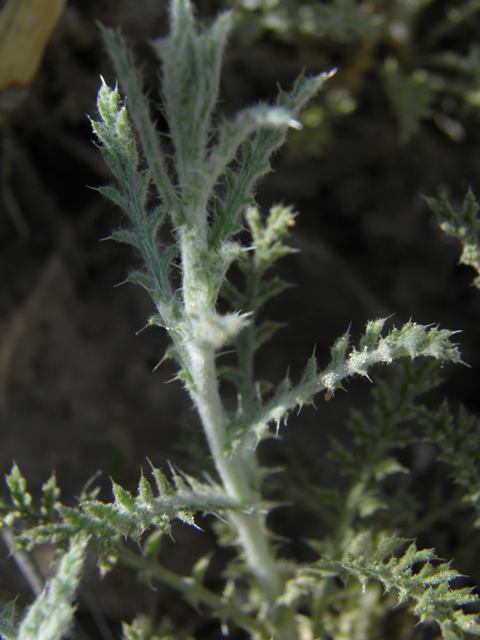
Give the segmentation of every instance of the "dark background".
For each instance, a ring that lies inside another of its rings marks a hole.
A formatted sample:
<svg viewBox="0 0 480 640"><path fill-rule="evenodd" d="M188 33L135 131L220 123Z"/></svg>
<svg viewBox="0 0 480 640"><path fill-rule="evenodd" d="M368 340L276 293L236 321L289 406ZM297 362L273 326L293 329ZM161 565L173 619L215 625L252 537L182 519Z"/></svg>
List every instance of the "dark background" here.
<svg viewBox="0 0 480 640"><path fill-rule="evenodd" d="M41 68L24 103L1 128L0 257L0 469L6 474L15 460L26 477L34 497L54 469L67 504L99 469L103 499L110 497L109 475L133 491L147 458L164 469L169 461L191 474L201 470L197 453L203 446L190 401L177 382L165 385L175 373L169 362L152 373L167 344L161 329L150 329L137 334L154 310L145 292L132 284L116 288L136 262L129 248L103 241L119 223L119 212L92 189L111 180L95 145L87 115L94 115L100 73L111 86L116 82L95 21L120 28L136 47L137 60L146 62L144 77L155 101L159 70L146 42L167 31L165 3L151 0L70 1L54 32ZM421 195L434 196L446 189L457 203L469 185L480 194L479 127L473 116L464 123L467 134L461 142L451 140L430 121L423 123L419 134L402 142L397 123L373 73L365 72L357 91L358 108L351 115L331 121L328 139L312 158L295 138L273 159L274 170L259 187L257 202L265 212L273 202L291 203L300 214L290 242L301 251L282 261L281 275L296 285L269 306L270 317L288 323L259 354L258 375L278 382L289 369L296 380L315 346L320 362L328 362L328 346L350 326L355 340L368 319L390 315L397 326L409 320L464 331L457 336L465 360L471 367L445 366L445 382L438 397L448 393L454 408L461 402L475 412L478 408L480 294L471 285L473 270L457 265L460 247L443 236ZM286 89L304 66L310 74L349 64L351 49L302 41L285 42L268 33L253 38L245 21L231 39L226 53L220 108L229 114L251 102L276 96L276 82ZM369 382L353 381L328 404L319 399L318 410L307 408L282 431L283 441L271 443L267 460L287 463L292 451L301 458L305 475L314 482L322 476L329 433L342 434L349 411L368 402ZM113 627L139 610L184 612L178 598L162 589L157 595L138 585L127 571L87 586ZM166 540L164 562L180 571L189 571L192 561L208 549L212 535L176 528L176 544ZM293 539L319 536L318 522L305 511L279 510L273 514L272 525ZM6 551L0 563L0 599L9 600L21 592L20 604L30 601L29 591ZM205 0L198 10L208 20L222 7ZM420 474L430 470L428 458L420 463Z"/></svg>

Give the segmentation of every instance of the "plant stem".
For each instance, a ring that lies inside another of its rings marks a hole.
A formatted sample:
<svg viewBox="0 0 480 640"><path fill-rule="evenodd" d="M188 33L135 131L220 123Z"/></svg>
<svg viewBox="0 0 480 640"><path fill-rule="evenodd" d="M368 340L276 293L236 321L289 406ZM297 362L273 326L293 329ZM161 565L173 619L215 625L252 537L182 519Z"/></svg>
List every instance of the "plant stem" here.
<svg viewBox="0 0 480 640"><path fill-rule="evenodd" d="M260 504L260 496L249 480L256 463L252 452L241 449L227 456L227 425L225 412L220 398L215 360L215 347L207 342L193 336L185 349L188 359L188 369L193 382L192 395L201 419L209 447L222 483L228 496L249 507ZM264 514L257 510L249 513L231 513L228 518L236 529L249 566L269 604L270 612L278 634L285 640L292 640L298 637L293 612L279 607L275 612L275 602L283 592L284 584L279 572L267 534ZM199 249L201 233L197 236L193 247L191 234L185 233L181 245L184 287L183 292L186 315L192 318L214 313L209 297L209 285L204 270L199 268L199 256L203 252Z"/></svg>
<svg viewBox="0 0 480 640"><path fill-rule="evenodd" d="M259 502L259 496L248 480L251 471L245 468L245 461L240 458L238 454L227 455L226 424L225 416L219 395L214 358L214 348L203 345L196 348L193 344L190 349L191 365L190 372L195 384L194 398L215 464L223 485L228 496L249 507ZM264 525L264 515L258 512L232 514L230 518L236 526L250 566L272 605L281 592L281 582L273 555L267 540ZM192 357L194 350L198 351L196 357Z"/></svg>
<svg viewBox="0 0 480 640"><path fill-rule="evenodd" d="M159 564L130 551L121 543L117 548L119 555L119 560L123 563L151 576L160 581L185 594L192 603L196 604L200 602L210 607L223 620L230 619L247 631L257 634L266 640L270 640L272 633L262 622L249 616L233 604L212 592L199 583L194 581L191 577L181 576Z"/></svg>
<svg viewBox="0 0 480 640"><path fill-rule="evenodd" d="M245 461L235 453L228 457L226 453L226 422L218 391L218 383L216 377L213 348L204 347L196 360L198 368L190 369L195 385L195 400L203 425L211 452L224 487L228 495L242 503L249 505L260 502L256 490L248 483L249 471L245 466ZM249 566L272 609L278 597L282 594L284 585L277 566L267 534L264 514L258 511L251 513L230 513L229 519L236 529ZM284 640L294 640L297 636L293 611L289 612L283 611L279 616L277 611L273 616L278 632Z"/></svg>

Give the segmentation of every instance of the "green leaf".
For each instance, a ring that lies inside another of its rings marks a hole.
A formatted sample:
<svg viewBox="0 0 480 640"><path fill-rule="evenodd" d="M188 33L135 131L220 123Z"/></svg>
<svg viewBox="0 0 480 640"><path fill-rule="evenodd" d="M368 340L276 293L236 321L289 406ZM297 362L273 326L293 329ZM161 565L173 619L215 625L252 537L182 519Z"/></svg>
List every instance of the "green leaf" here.
<svg viewBox="0 0 480 640"><path fill-rule="evenodd" d="M463 251L459 261L466 265L471 266L480 274L480 220L478 213L480 207L471 189L469 189L463 201L462 207L459 211L455 211L449 202L446 195L437 200L433 198L425 198L430 207L437 215L439 219L440 226L445 233L459 240L463 246ZM480 289L480 275L474 281L474 285Z"/></svg>
<svg viewBox="0 0 480 640"><path fill-rule="evenodd" d="M148 504L152 504L154 499L154 495L150 484L142 473L138 488L138 494L141 501L148 505Z"/></svg>
<svg viewBox="0 0 480 640"><path fill-rule="evenodd" d="M154 122L151 121L149 103L147 97L143 94L141 73L136 69L132 53L126 44L124 39L119 32L109 29L103 29L103 36L120 81L128 97L131 114L139 135L141 145L157 188L173 220L178 224L182 221L183 216L176 192L169 177L163 152L160 146Z"/></svg>
<svg viewBox="0 0 480 640"><path fill-rule="evenodd" d="M111 234L110 239L114 240L118 242L129 244L133 246L139 250L141 250L141 243L139 239L135 233L125 230L117 230Z"/></svg>
<svg viewBox="0 0 480 640"><path fill-rule="evenodd" d="M161 640L157 635L154 635L152 621L144 615L138 615L133 621L131 625L124 622L122 624L122 640ZM167 638L161 638L163 640L167 640Z"/></svg>
<svg viewBox="0 0 480 640"><path fill-rule="evenodd" d="M201 33L195 24L190 0L174 0L171 4L171 29L167 37L154 41L154 48L162 61L163 106L168 123L175 150L175 163L181 188L185 189L190 182L198 181L199 176L194 173L203 166L210 130L212 112L216 103L219 89L221 59L226 39L232 24L232 17L230 13L223 13L215 20L210 28Z"/></svg>
<svg viewBox="0 0 480 640"><path fill-rule="evenodd" d="M110 186L102 186L97 189L104 197L109 199L123 210L126 211L128 210L128 205L125 197L119 190L114 187Z"/></svg>
<svg viewBox="0 0 480 640"><path fill-rule="evenodd" d="M264 437L270 422L274 421L278 426L294 408L307 402L312 402L316 394L326 390L333 390L339 388L344 380L356 375L368 376L369 370L373 365L389 363L398 358L406 357L415 358L422 355L433 357L441 361L462 362L457 346L449 340L455 332L419 325L409 322L400 329L393 328L385 337L377 336L376 331L382 320L376 326L369 322L366 328L370 331L374 328L373 347L366 346L371 339L364 336L361 340L363 347L361 351L349 346L349 336L348 332L336 341L331 350L331 360L329 365L315 376L294 386L287 379L282 382L273 398L264 405L255 407L251 413L242 420L246 432L255 433L258 439Z"/></svg>
<svg viewBox="0 0 480 640"><path fill-rule="evenodd" d="M204 580L208 569L210 565L211 558L210 554L206 556L203 556L196 561L193 567L192 572L192 576L195 582L201 584Z"/></svg>
<svg viewBox="0 0 480 640"><path fill-rule="evenodd" d="M154 467L150 461L149 462L155 480L156 486L160 496L165 496L169 497L174 495L174 491L172 486L169 483L165 475L158 469Z"/></svg>
<svg viewBox="0 0 480 640"><path fill-rule="evenodd" d="M464 490L463 500L474 507L478 516L480 512L480 470L478 462L480 458L480 422L477 417L468 413L464 407L460 407L456 418L450 411L445 400L436 411L429 410L424 407L418 407L416 411L416 417L424 428L424 438L434 442L441 448L437 458L444 461L451 465L451 476ZM480 526L480 517L475 523L476 527Z"/></svg>
<svg viewBox="0 0 480 640"><path fill-rule="evenodd" d="M255 303L257 309L264 304L270 298L278 295L284 291L292 285L284 281L279 278L275 277L267 281L262 281L258 289L257 297Z"/></svg>
<svg viewBox="0 0 480 640"><path fill-rule="evenodd" d="M330 351L331 357L331 361L330 368L334 369L343 365L347 354L350 342L350 336L348 330L344 335L337 339Z"/></svg>
<svg viewBox="0 0 480 640"><path fill-rule="evenodd" d="M360 341L359 346L359 351L370 351L376 347L381 337L381 333L385 325L386 319L377 319L377 320L368 322L366 326L365 332Z"/></svg>
<svg viewBox="0 0 480 640"><path fill-rule="evenodd" d="M16 606L14 601L9 601L3 608L0 614L0 637L4 640L16 640L16 633L14 625L15 613Z"/></svg>
<svg viewBox="0 0 480 640"><path fill-rule="evenodd" d="M125 282L130 282L135 284L139 284L143 287L148 291L153 293L154 289L154 281L152 277L148 274L143 273L139 271L135 271L128 275Z"/></svg>
<svg viewBox="0 0 480 640"><path fill-rule="evenodd" d="M410 74L405 73L401 68L397 59L391 56L386 59L383 72L383 78L392 109L399 123L401 141L406 142L420 131L420 122L432 116L432 105L436 96L435 83L431 75L426 70L416 69Z"/></svg>
<svg viewBox="0 0 480 640"><path fill-rule="evenodd" d="M258 325L253 328L254 334L254 350L258 349L264 342L268 341L277 330L285 326L284 323L280 323L271 321L265 321Z"/></svg>
<svg viewBox="0 0 480 640"><path fill-rule="evenodd" d="M11 500L23 516L31 519L35 521L38 517L35 511L32 507L32 496L27 491L27 483L16 464L14 463L11 472L6 476L6 480L11 496Z"/></svg>
<svg viewBox="0 0 480 640"><path fill-rule="evenodd" d="M408 473L408 470L402 465L396 459L392 457L385 457L376 464L374 474L376 481L380 481L392 474L399 473Z"/></svg>
<svg viewBox="0 0 480 640"><path fill-rule="evenodd" d="M17 640L61 640L73 619L75 608L72 603L78 587L85 560L88 538L84 536L77 536L71 540L68 552L64 554L61 560L55 577L49 580L44 590L36 599L19 626Z"/></svg>
<svg viewBox="0 0 480 640"><path fill-rule="evenodd" d="M123 508L128 511L134 508L135 502L135 498L126 490L112 480L112 487L115 499L115 503L119 508Z"/></svg>
<svg viewBox="0 0 480 640"><path fill-rule="evenodd" d="M398 558L390 555L404 540L396 538L388 538L381 541L377 548L371 542L366 544L366 540L363 536L354 552L349 552L340 563L341 567L361 579L381 581L386 591L397 590L399 604L411 600L415 601L414 612L419 618L420 622L435 621L440 625L445 637L462 637L462 632L480 633L480 626L478 617L465 614L459 609L462 605L480 602L479 598L468 588L453 589L449 583L460 575L450 567L450 563L439 562L432 549L418 550L415 543L411 543L405 552ZM419 572L413 572L413 567L419 563L425 563Z"/></svg>
<svg viewBox="0 0 480 640"><path fill-rule="evenodd" d="M60 496L60 488L57 486L56 477L53 472L50 478L42 487L41 510L41 514L51 520L55 519Z"/></svg>

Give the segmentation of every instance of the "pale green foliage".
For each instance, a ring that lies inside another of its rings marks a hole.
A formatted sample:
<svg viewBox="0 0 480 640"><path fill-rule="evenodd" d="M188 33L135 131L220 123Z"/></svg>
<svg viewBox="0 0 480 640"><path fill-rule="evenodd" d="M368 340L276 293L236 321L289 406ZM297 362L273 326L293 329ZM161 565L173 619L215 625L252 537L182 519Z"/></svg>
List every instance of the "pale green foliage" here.
<svg viewBox="0 0 480 640"><path fill-rule="evenodd" d="M173 629L170 621L165 619L161 621L158 625L154 626L149 618L145 615L139 614L134 619L131 624L122 623L122 640L193 640L192 636L183 635L179 635L178 630Z"/></svg>
<svg viewBox="0 0 480 640"><path fill-rule="evenodd" d="M380 590L369 587L368 621L362 608L361 589L340 591L335 580L352 573L364 582L371 578L399 592L401 602L413 600L420 621L437 621L449 639L460 629L476 629L474 621L456 608L474 600L467 590L452 590L448 583L458 575L446 565L435 566L433 552L409 548L404 556L387 558L400 542L385 523L375 533L378 549L368 543L366 522L388 508L380 487L384 478L404 470L389 450L412 441L414 436L397 431L398 424L415 416L412 400L427 387L427 365L417 377L405 368L404 384L390 393L378 391L375 420L369 421L355 415L349 423L361 451L358 456L338 444L333 447L336 459L353 480L348 492L320 491L321 508L332 504L339 518L321 542L312 543L322 558L308 568L278 561L265 517L272 506L262 498L261 483L266 474L257 461L258 441L271 437L292 411L312 402L323 391L327 401L352 377L369 377L374 365L426 356L441 362L460 362L460 353L451 339L454 332L412 322L385 331L386 318L370 321L354 347L347 331L331 348L330 362L323 367L313 354L296 385L288 376L275 388L254 378L254 355L279 325L273 322L256 323L260 306L289 285L268 273L277 260L293 251L285 243L296 216L289 207L273 206L265 220L253 203L255 183L270 169L269 157L281 145L303 106L318 92L329 75L298 79L289 93L281 91L274 105L260 104L243 110L229 121L214 113L218 98L221 57L232 21L229 13L221 14L207 30L198 29L189 0L172 0L170 34L152 45L162 60L163 111L169 128L168 136L158 135L132 54L120 34L106 29L104 36L126 98L103 82L98 95L99 120L91 122L104 158L117 182L99 190L125 214L126 226L112 233L112 239L132 245L143 258L144 268L127 278L145 287L157 307L148 324L165 328L172 343L164 357L175 359L179 374L198 412L217 477L201 481L171 469L172 481L152 465L153 483L142 474L135 497L113 481L113 502L102 503L93 492L81 496L77 506L62 506L54 476L43 486L40 510L36 508L16 464L7 478L12 504L0 503L3 524L18 528L17 544L28 550L38 543L53 542L65 551L67 541L74 541L64 556L57 575L20 625L19 633L41 634L48 621L67 626L74 610L71 605L87 543L98 555L102 574L120 561L137 570L143 582L161 581L180 592L195 608L206 604L223 626L231 620L258 639L298 640L298 609L306 604L305 625L318 637L331 633L336 639L360 640L387 609ZM194 525L197 512L217 515L228 535L223 538L238 549L221 596L202 584L209 562L202 557L187 577L165 568L158 559L161 541L175 519ZM123 628L124 640L155 640L155 630L144 617ZM238 407L228 411L220 394L219 377L226 377L238 387ZM228 343L236 355L236 363L227 369L218 365L222 346ZM7 634L12 627L13 608L8 609L0 621ZM230 311L219 311L219 296L231 305ZM426 562L418 575L411 572L413 562ZM162 224L168 220L168 241L160 236ZM225 279L233 266L240 278ZM250 239L240 244L240 231L249 233ZM127 538L137 543L135 552L127 545Z"/></svg>
<svg viewBox="0 0 480 640"><path fill-rule="evenodd" d="M237 387L240 401L237 419L251 410L259 395L271 388L268 382L255 381L253 374L255 353L273 334L279 327L279 323L266 320L260 324L256 324L257 313L263 304L286 289L290 285L277 277L266 278L267 273L274 263L294 250L282 241L288 236L289 229L295 224L295 215L290 208L279 206L272 207L266 220L262 221L258 208L252 206L247 209L245 216L248 227L252 237L252 245L249 251L241 254L238 263L244 282L244 287L242 291L230 281L226 279L220 294L228 300L234 309L241 309L250 321L234 340L237 352L238 366L220 369L220 373L232 381Z"/></svg>
<svg viewBox="0 0 480 640"><path fill-rule="evenodd" d="M353 480L353 487L357 486L355 502L361 516L370 515L379 508L385 508L384 500L379 498L380 482L390 475L396 473L406 473L407 469L401 466L391 452L397 448L406 446L418 441L420 435L432 440L432 429L419 432L419 422L435 415L417 401L418 396L438 386L439 381L436 362L425 360L415 363L405 360L396 367L393 375L389 381L383 380L378 382L372 392L373 407L370 414L367 416L353 411L347 425L356 447L344 445L333 438L332 456L340 466L343 473L350 475ZM452 439L454 435L451 424L444 426L443 437Z"/></svg>
<svg viewBox="0 0 480 640"><path fill-rule="evenodd" d="M75 608L71 604L76 594L85 559L85 552L88 540L84 534L72 539L68 550L61 559L56 575L48 581L46 587L28 610L20 625L17 636L17 640L60 640L72 621Z"/></svg>
<svg viewBox="0 0 480 640"><path fill-rule="evenodd" d="M373 579L382 582L386 593L394 588L398 594L398 603L402 604L412 599L415 601L414 612L422 622L433 620L438 623L446 640L462 640L464 630L473 633L480 633L480 626L476 615L464 613L457 607L479 601L470 588L451 589L450 582L460 575L450 567L451 563L440 562L432 549L418 550L415 543L411 543L403 554L398 557L392 556L392 552L407 541L395 537L376 540L369 531L353 539L343 559L338 563L345 572L354 575L364 584ZM321 575L334 567L336 563L323 558L306 571L314 573L317 567ZM418 571L412 568L420 563L423 567Z"/></svg>
<svg viewBox="0 0 480 640"><path fill-rule="evenodd" d="M370 515L378 509L384 509L388 501L391 529L399 526L395 518L404 516L405 505L400 503L396 510L393 500L381 495L381 481L392 473L408 473L390 453L396 448L410 445L420 439L436 443L439 448L437 459L446 462L451 467L450 475L463 491L462 501L472 506L480 516L480 471L478 463L480 456L480 421L460 406L457 416L452 415L446 400L436 409L430 409L418 402L418 396L438 386L440 381L434 362L424 361L415 367L408 361L404 361L395 371L389 383L383 381L371 392L374 401L372 414L367 417L355 412L347 425L355 440L355 449L348 448L334 440L333 457L340 465L344 473L351 475L357 488L355 499L361 516ZM462 507L454 502L452 508ZM479 517L474 526L480 526Z"/></svg>
<svg viewBox="0 0 480 640"><path fill-rule="evenodd" d="M284 141L287 130L301 107L323 85L326 75L310 79L300 78L291 93L281 93L275 106L260 105L242 110L233 121L213 122L213 111L218 95L219 63L230 22L229 14L222 14L206 34L198 34L188 2L175 3L170 36L155 42L155 48L162 57L164 107L174 151L172 167L166 160L167 150L154 132L146 99L142 94L140 77L133 65L132 56L119 34L106 30L105 37L121 83L125 86L130 102L130 114L136 126L149 169L141 169L137 147L117 90L112 91L103 84L98 97L100 121L92 123L105 159L120 183L120 188L105 187L100 190L126 212L133 229L114 232L113 239L134 245L144 256L147 272L130 274L129 280L143 284L153 298L159 313L151 322L168 328L176 349L170 353L180 358L183 378L193 392L192 358L197 358L189 344L201 337L215 349L234 338L245 324L245 318L232 313L220 319L213 309L226 271L243 249L230 238L241 230L240 217L246 205L252 202L252 189L255 183L269 168L268 156ZM166 212L178 230L178 242L166 247L159 247L157 233ZM180 248L182 253L180 265L183 269L183 292L173 292L169 269ZM161 202L150 213L147 199L152 179ZM230 166L235 160L236 168Z"/></svg>
<svg viewBox="0 0 480 640"><path fill-rule="evenodd" d="M419 133L422 122L432 117L434 111L432 107L436 98L435 89L435 83L430 74L421 68L408 75L402 71L396 58L390 57L385 60L382 75L386 93L399 126L400 140L405 142L415 135Z"/></svg>
<svg viewBox="0 0 480 640"><path fill-rule="evenodd" d="M13 506L2 503L3 519L5 524L12 526L20 520L34 526L25 530L17 539L18 543L28 548L43 542L62 542L83 531L99 542L97 551L102 555L110 554L121 537L129 537L138 542L150 527L163 534L170 533L172 520L179 519L194 526L194 514L199 511L207 513L220 513L226 510L248 509L248 505L238 505L224 493L222 489L213 483L203 483L192 477L173 471L173 486L160 470L151 466L156 492L142 473L136 498L112 480L114 502L105 504L91 496L84 496L77 507L68 507L61 505L58 488L52 480L45 484L42 493L41 508L38 512L32 505L32 499L26 488L26 481L15 464L7 479ZM56 502L51 502L52 485Z"/></svg>
<svg viewBox="0 0 480 640"><path fill-rule="evenodd" d="M440 458L452 466L452 478L461 486L465 493L463 497L464 502L474 507L477 513L476 527L480 527L480 469L479 465L480 453L480 421L461 407L456 418L451 413L445 401L436 412L419 409L417 418L425 426L425 437L441 446Z"/></svg>
<svg viewBox="0 0 480 640"><path fill-rule="evenodd" d="M394 359L407 356L413 358L423 355L432 356L440 360L452 360L458 362L460 358L457 348L448 340L453 332L436 328L429 328L409 322L399 330L394 328L384 337L380 334L387 319L379 319L368 323L357 348L350 345L348 332L339 338L331 349L331 362L323 371L318 371L318 362L314 355L310 358L300 383L294 387L287 377L279 386L274 397L262 405L258 401L249 417L236 419L232 425L235 442L241 441L243 430L254 431L258 439L263 437L270 422L275 421L278 426L294 408L312 402L315 395L322 391L327 391L326 400L337 389L342 388L342 382L353 376L362 376L369 377L369 369L376 364L391 363Z"/></svg>
<svg viewBox="0 0 480 640"><path fill-rule="evenodd" d="M373 629L368 630L365 636L359 634L359 625L354 613L360 608L370 607L370 623L381 613L386 603L392 608L395 604L387 595L393 590L397 597L397 604L404 604L414 600L413 610L422 622L435 620L439 625L445 639L452 640L461 640L464 630L474 634L480 632L477 615L463 613L459 606L478 602L478 597L468 588L451 589L450 582L461 576L451 568L451 563L441 562L431 549L418 550L415 544L411 542L405 551L397 556L393 553L410 541L395 536L377 535L370 529L350 537L342 556L337 560L325 553L321 559L307 567L298 569L295 576L287 585L287 592L292 599L308 590L317 595L318 605L322 607L322 617L317 619L314 634L331 634L336 638L369 637ZM334 598L330 597L326 585L334 578L342 580L343 590L336 588ZM372 580L382 583L384 596L368 583ZM351 577L356 577L362 587L360 593L353 582ZM328 610L328 605L337 607L337 615L333 616Z"/></svg>
<svg viewBox="0 0 480 640"><path fill-rule="evenodd" d="M480 222L478 212L480 208L473 193L470 189L465 196L461 209L455 210L451 205L447 197L443 195L440 199L426 198L430 208L438 215L440 226L446 234L459 240L463 246L463 250L460 259L461 263L473 267L480 274ZM480 289L480 276L479 274L474 281L474 285Z"/></svg>
<svg viewBox="0 0 480 640"><path fill-rule="evenodd" d="M122 631L123 633L122 640L161 640L158 636L154 634L151 621L147 617L140 615L135 618L131 625L124 623L122 625Z"/></svg>
<svg viewBox="0 0 480 640"><path fill-rule="evenodd" d="M50 478L42 487L42 492L40 509L36 510L32 505L32 496L27 492L27 482L14 462L11 472L6 477L7 485L9 489L12 505L8 505L3 499L0 499L0 513L2 517L2 525L13 526L16 520L19 520L31 524L37 524L43 522L49 522L54 516L60 495L60 491L56 483L56 479L54 473Z"/></svg>
<svg viewBox="0 0 480 640"><path fill-rule="evenodd" d="M450 563L440 563L431 550L419 551L413 545L403 554L391 556L405 541L393 534L410 523L415 528L416 513L423 510L405 491L401 478L410 471L399 463L393 452L423 439L437 442L441 448L437 457L452 464L452 475L458 482L465 483L466 498L469 502L468 487L478 487L478 424L457 430L445 404L437 412L428 410L417 398L441 383L433 361L423 360L415 363L405 360L393 370L393 376L372 388L373 406L367 416L355 411L348 423L350 437L345 444L333 440L332 455L342 472L352 479L347 490L329 487L317 489L317 504L310 502L309 508L318 512L326 532L321 540L311 540L310 545L320 554L320 561L304 567L290 567L291 577L287 583L284 597L290 602L308 603L312 616L307 623L315 637L331 636L337 640L366 639L377 636L379 622L398 600L406 603L415 602L414 611L422 619L436 620L441 626L445 637L454 638L461 637L461 628L475 634L479 631L477 616L463 614L459 607L467 603L479 605L478 598L471 593L471 589L454 589L449 583L459 575L450 568ZM442 513L444 518L462 508L462 503L457 499L444 506ZM393 484L388 480L396 475L401 479ZM417 571L417 562L426 563L421 571ZM375 582L383 584L383 592ZM352 580L349 575L356 576L358 580Z"/></svg>
<svg viewBox="0 0 480 640"><path fill-rule="evenodd" d="M471 415L461 406L456 419L450 412L446 401L435 413L426 411L419 417L425 425L427 436L441 446L442 451L441 455L442 459L454 466L453 476L456 482L463 486L465 490L464 500L472 505L480 515L480 476L478 463L480 455L480 424L477 418ZM438 199L427 198L428 204L437 216L441 228L447 235L455 238L461 243L463 248L459 262L472 267L480 274L480 221L478 214L480 207L471 189L468 189L460 209L454 209L445 195ZM480 289L480 275L473 280L475 288ZM480 517L476 521L475 526L480 526Z"/></svg>
<svg viewBox="0 0 480 640"><path fill-rule="evenodd" d="M16 634L14 625L15 613L15 602L12 601L6 604L3 609L0 615L0 637L4 640L15 640Z"/></svg>
<svg viewBox="0 0 480 640"><path fill-rule="evenodd" d="M241 4L245 12L254 13L255 23L261 29L273 31L283 38L288 40L292 39L297 31L303 34L314 35L318 37L327 36L343 41L361 38L378 38L385 26L385 18L381 13L369 12L365 11L363 4L352 0L334 0L330 3L322 2L315 3L305 2L283 2L279 0L244 0ZM240 18L246 19L251 16L241 14Z"/></svg>
<svg viewBox="0 0 480 640"><path fill-rule="evenodd" d="M400 140L405 143L419 132L424 121L430 120L455 142L464 140L469 116L478 112L480 100L479 50L472 27L479 12L479 0L464 0L453 5L441 5L430 0L392 0L388 3L364 0L241 0L235 7L245 40L250 41L267 31L283 41L308 48L309 42L338 58L338 42L349 45L340 51L344 58L340 64L342 77L335 86L325 88L324 99L307 109L302 119L308 128L297 136L298 145L303 152L318 153L334 125L333 118L348 115L361 104L365 75L375 75L386 99L397 122ZM455 39L462 42L470 36L470 45L461 55L451 46Z"/></svg>
<svg viewBox="0 0 480 640"><path fill-rule="evenodd" d="M16 631L14 626L15 608L14 602L7 604L0 617L0 637L4 640L61 640L72 623L75 607L72 603L75 597L80 580L85 560L88 539L83 533L71 539L68 551L59 560L56 575L48 581L44 589L29 608Z"/></svg>

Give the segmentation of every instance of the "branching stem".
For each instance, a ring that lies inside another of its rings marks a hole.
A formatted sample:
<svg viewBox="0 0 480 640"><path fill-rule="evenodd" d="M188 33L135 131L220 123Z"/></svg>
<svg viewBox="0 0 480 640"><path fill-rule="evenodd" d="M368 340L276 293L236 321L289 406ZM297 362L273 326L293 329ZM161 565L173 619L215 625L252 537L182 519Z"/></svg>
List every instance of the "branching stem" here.
<svg viewBox="0 0 480 640"><path fill-rule="evenodd" d="M191 602L196 604L201 603L207 605L223 620L231 619L246 631L257 634L266 640L270 640L272 633L262 622L248 615L229 601L217 595L199 583L194 581L191 577L181 576L159 564L130 551L124 545L119 545L118 552L120 561L125 564L147 574L165 584L186 595Z"/></svg>
<svg viewBox="0 0 480 640"><path fill-rule="evenodd" d="M220 398L215 360L215 347L198 339L193 338L187 346L189 373L193 382L193 398L199 413L212 456L226 493L241 504L260 504L260 496L250 482L251 470L256 464L253 452L238 450L227 457L227 428L226 415ZM249 566L268 602L274 619L284 627L282 638L292 640L297 637L293 612L273 612L276 599L282 594L284 586L268 538L265 523L265 515L259 511L248 513L240 513L230 514L229 519L236 529ZM195 260L190 260L193 253L188 241L181 245L184 285L183 291L186 313L192 316L214 313L214 309L209 302L208 295L209 286L204 271L195 268ZM249 458L247 463L245 456Z"/></svg>

